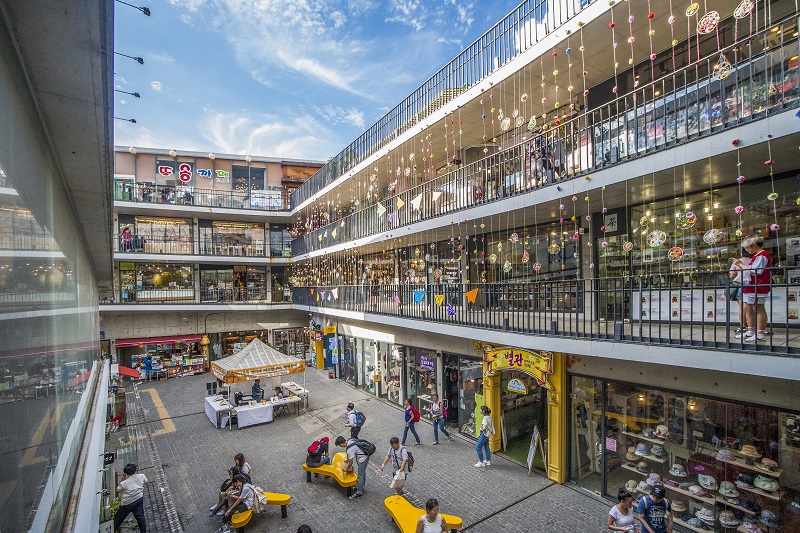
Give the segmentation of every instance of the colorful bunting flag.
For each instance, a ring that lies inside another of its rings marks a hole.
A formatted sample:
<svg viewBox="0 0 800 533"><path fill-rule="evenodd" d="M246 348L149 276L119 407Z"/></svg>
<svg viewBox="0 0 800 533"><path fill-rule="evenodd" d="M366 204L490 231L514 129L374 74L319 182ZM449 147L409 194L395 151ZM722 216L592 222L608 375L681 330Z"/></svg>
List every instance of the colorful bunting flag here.
<svg viewBox="0 0 800 533"><path fill-rule="evenodd" d="M438 200L441 196L443 194L442 191L434 191L432 194L432 199L434 202L438 201Z"/></svg>
<svg viewBox="0 0 800 533"><path fill-rule="evenodd" d="M478 292L479 289L477 287L473 289L464 293L466 296L469 303L475 303Z"/></svg>
<svg viewBox="0 0 800 533"><path fill-rule="evenodd" d="M420 208L421 202L423 198L423 194L421 193L415 197L415 198L411 200L412 207L416 210L420 210Z"/></svg>
<svg viewBox="0 0 800 533"><path fill-rule="evenodd" d="M331 291L335 300L336 298L338 301L338 287L333 289Z"/></svg>
<svg viewBox="0 0 800 533"><path fill-rule="evenodd" d="M402 200L403 199L398 197L396 204L398 210L402 208L405 204L406 203Z"/></svg>
<svg viewBox="0 0 800 533"><path fill-rule="evenodd" d="M393 297L394 304L395 303L400 303L400 299L398 295L396 293Z"/></svg>
<svg viewBox="0 0 800 533"><path fill-rule="evenodd" d="M448 304L446 309L447 315L447 316L451 316L451 317L456 315L456 312L453 306L449 304Z"/></svg>
<svg viewBox="0 0 800 533"><path fill-rule="evenodd" d="M414 301L416 304L420 304L423 302L426 292L423 288L422 290L414 290L413 293L413 297Z"/></svg>
<svg viewBox="0 0 800 533"><path fill-rule="evenodd" d="M384 207L382 203L378 203L377 206L377 211L378 215L382 217L386 212L386 208Z"/></svg>
<svg viewBox="0 0 800 533"><path fill-rule="evenodd" d="M444 302L445 296L444 294L435 294L434 298L437 306L442 306L443 302Z"/></svg>

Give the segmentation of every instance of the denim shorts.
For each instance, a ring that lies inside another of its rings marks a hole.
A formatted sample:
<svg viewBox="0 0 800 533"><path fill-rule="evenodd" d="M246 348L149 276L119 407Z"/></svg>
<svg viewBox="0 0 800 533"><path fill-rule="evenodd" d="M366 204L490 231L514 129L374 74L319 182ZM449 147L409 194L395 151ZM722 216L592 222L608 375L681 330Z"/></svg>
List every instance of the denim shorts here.
<svg viewBox="0 0 800 533"><path fill-rule="evenodd" d="M738 301L742 296L742 290L741 286L736 285L732 285L728 287L728 299L732 301Z"/></svg>

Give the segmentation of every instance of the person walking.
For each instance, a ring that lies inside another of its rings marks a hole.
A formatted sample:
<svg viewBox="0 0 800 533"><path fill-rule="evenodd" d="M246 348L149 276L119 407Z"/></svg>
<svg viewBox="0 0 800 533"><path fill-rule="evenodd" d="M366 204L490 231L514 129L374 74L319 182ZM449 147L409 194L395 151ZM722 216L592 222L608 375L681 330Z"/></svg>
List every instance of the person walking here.
<svg viewBox="0 0 800 533"><path fill-rule="evenodd" d="M618 493L618 503L609 510L607 525L608 529L614 531L629 532L633 533L639 531L635 523L633 507L633 498L630 492L624 488L621 488Z"/></svg>
<svg viewBox="0 0 800 533"><path fill-rule="evenodd" d="M357 438L366 419L365 415L355 409L353 403L348 403L346 407L347 415L347 421L344 426L350 428L350 437L353 439Z"/></svg>
<svg viewBox="0 0 800 533"><path fill-rule="evenodd" d="M439 504L437 499L433 498L427 500L425 508L427 512L418 519L415 533L447 533L449 529L444 519L439 513Z"/></svg>
<svg viewBox="0 0 800 533"><path fill-rule="evenodd" d="M402 443L404 446L406 441L409 429L417 441L413 445L421 445L420 439L415 429L415 423L419 421L420 418L418 410L414 408L410 399L406 398L404 403L405 409L404 408L405 426L403 434Z"/></svg>
<svg viewBox="0 0 800 533"><path fill-rule="evenodd" d="M397 437L390 437L390 447L384 460L379 470L382 472L387 462L392 461L392 470L393 484L397 495L403 495L403 487L408 474L409 453L405 447L401 445ZM398 472L403 476L401 481L397 479Z"/></svg>
<svg viewBox="0 0 800 533"><path fill-rule="evenodd" d="M125 477L116 488L120 499L120 506L114 516L114 531L117 532L128 515L132 513L137 523L140 533L146 533L147 529L143 505L143 492L144 484L148 482L145 475L136 473L137 469L137 464L130 463L125 466L123 470Z"/></svg>
<svg viewBox="0 0 800 533"><path fill-rule="evenodd" d="M657 485L652 488L650 495L644 496L640 499L637 510L643 529L643 533L672 533L673 529L673 521L671 505L670 501L665 498L666 494L665 486Z"/></svg>
<svg viewBox="0 0 800 533"><path fill-rule="evenodd" d="M344 462L343 471L353 471L354 461L357 468L357 484L356 493L351 495L349 499L355 499L363 496L367 469L370 455L357 444L358 440L353 438L347 440L342 436L338 436L335 441L336 446L345 448L347 454L347 458Z"/></svg>
<svg viewBox="0 0 800 533"><path fill-rule="evenodd" d="M439 398L437 393L433 393L432 397L431 416L433 424L434 434L434 440L433 445L437 445L439 442L439 428L450 441L453 440L451 436L445 427L446 415L446 411L443 404Z"/></svg>
<svg viewBox="0 0 800 533"><path fill-rule="evenodd" d="M476 449L479 460L474 466L477 468L491 466L491 454L489 446L489 438L496 433L495 432L492 420L490 416L491 410L486 406L481 406L480 410L483 416L480 433L476 445Z"/></svg>
<svg viewBox="0 0 800 533"><path fill-rule="evenodd" d="M747 280L742 289L748 331L744 335L744 341L760 341L765 339L768 319L765 307L766 300L771 288L771 275L772 259L770 254L763 247L763 238L759 236L751 236L743 240L743 246L751 258L751 263L744 271L743 280Z"/></svg>

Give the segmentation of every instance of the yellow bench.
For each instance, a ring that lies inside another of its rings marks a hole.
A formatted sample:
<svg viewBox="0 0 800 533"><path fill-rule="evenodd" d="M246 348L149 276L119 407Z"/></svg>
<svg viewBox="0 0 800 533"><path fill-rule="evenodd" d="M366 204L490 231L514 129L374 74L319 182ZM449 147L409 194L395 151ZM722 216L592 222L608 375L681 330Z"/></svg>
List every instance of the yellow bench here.
<svg viewBox="0 0 800 533"><path fill-rule="evenodd" d="M264 492L264 494L267 499L267 505L281 505L281 518L287 518L288 514L287 507L291 499L290 495L279 493ZM231 523L232 527L237 529L241 532L243 532L245 526L251 521L253 514L252 508L246 511L233 514L231 518Z"/></svg>
<svg viewBox="0 0 800 533"><path fill-rule="evenodd" d="M426 514L425 510L415 507L402 496L395 495L387 497L384 501L387 511L394 521L402 533L414 533L420 517ZM456 516L440 513L447 526L451 532L456 532L462 527L463 523L462 519Z"/></svg>
<svg viewBox="0 0 800 533"><path fill-rule="evenodd" d="M311 467L304 463L302 468L307 474L307 483L312 482L311 473L334 478L341 487L347 488L347 496L349 497L352 493L352 488L357 485L357 473L350 471L344 471L343 468L344 463L347 459L346 452L339 452L334 455L331 465L322 465L318 467Z"/></svg>

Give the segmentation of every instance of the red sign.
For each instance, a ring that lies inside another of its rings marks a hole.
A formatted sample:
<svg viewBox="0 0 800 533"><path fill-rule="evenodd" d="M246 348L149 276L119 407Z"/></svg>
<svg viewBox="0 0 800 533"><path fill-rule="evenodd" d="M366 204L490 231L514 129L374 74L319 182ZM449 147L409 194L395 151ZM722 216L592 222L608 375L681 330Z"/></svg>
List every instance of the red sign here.
<svg viewBox="0 0 800 533"><path fill-rule="evenodd" d="M192 177L192 169L190 164L186 163L180 164L178 169L179 175L179 180L182 182L187 183L191 181Z"/></svg>
<svg viewBox="0 0 800 533"><path fill-rule="evenodd" d="M166 177L172 175L174 171L173 167L172 167L168 165L162 165L158 166L158 171L161 175Z"/></svg>

